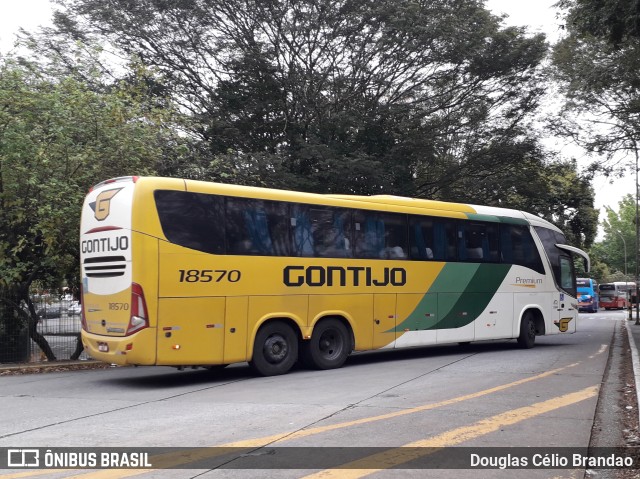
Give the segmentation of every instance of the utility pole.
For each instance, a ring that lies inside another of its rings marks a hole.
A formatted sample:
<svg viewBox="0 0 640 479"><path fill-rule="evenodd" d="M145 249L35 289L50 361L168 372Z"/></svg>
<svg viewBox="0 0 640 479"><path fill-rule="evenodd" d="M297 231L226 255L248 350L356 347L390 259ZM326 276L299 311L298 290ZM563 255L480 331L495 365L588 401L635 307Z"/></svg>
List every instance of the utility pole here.
<svg viewBox="0 0 640 479"><path fill-rule="evenodd" d="M624 238L624 237L620 231L616 231L616 232L621 238L623 243L624 251L624 269L625 281L628 281L627 272L627 251L626 242Z"/></svg>
<svg viewBox="0 0 640 479"><path fill-rule="evenodd" d="M635 280L636 284L636 320L635 324L640 327L640 291L638 287L638 248L640 245L640 240L638 237L638 229L640 225L638 225L639 216L638 206L638 202L640 199L638 196L638 146L634 141L634 151L636 155L636 276Z"/></svg>

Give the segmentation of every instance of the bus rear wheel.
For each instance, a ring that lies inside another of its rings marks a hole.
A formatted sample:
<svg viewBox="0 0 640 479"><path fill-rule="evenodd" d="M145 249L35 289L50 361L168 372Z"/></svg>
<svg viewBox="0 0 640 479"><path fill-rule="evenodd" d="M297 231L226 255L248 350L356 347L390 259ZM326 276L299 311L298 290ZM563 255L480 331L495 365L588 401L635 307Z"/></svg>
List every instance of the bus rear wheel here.
<svg viewBox="0 0 640 479"><path fill-rule="evenodd" d="M295 332L290 326L283 322L279 321L274 321L267 324L260 328L256 336L253 351L253 357L249 364L255 371L264 376L273 376L287 373L298 360L298 341Z"/></svg>
<svg viewBox="0 0 640 479"><path fill-rule="evenodd" d="M341 321L334 319L325 319L317 324L314 329L311 339L301 344L301 358L303 363L308 367L321 370L338 368L342 366L351 352L350 342L350 336L346 327Z"/></svg>
<svg viewBox="0 0 640 479"><path fill-rule="evenodd" d="M535 322L535 318L532 312L530 310L524 314L520 326L520 334L517 340L521 348L528 349L533 348L535 343L536 329Z"/></svg>

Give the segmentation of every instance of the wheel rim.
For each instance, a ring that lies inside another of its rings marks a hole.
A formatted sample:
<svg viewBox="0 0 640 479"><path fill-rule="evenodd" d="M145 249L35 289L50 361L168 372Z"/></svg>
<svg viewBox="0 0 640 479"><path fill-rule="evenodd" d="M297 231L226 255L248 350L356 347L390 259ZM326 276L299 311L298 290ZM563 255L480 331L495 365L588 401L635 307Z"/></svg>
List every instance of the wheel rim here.
<svg viewBox="0 0 640 479"><path fill-rule="evenodd" d="M289 350L289 346L285 337L279 334L273 334L266 339L263 348L264 356L267 361L272 364L277 364L282 362L287 357Z"/></svg>
<svg viewBox="0 0 640 479"><path fill-rule="evenodd" d="M330 329L322 333L319 339L318 348L323 358L328 359L333 359L341 354L343 347L342 337L336 330Z"/></svg>

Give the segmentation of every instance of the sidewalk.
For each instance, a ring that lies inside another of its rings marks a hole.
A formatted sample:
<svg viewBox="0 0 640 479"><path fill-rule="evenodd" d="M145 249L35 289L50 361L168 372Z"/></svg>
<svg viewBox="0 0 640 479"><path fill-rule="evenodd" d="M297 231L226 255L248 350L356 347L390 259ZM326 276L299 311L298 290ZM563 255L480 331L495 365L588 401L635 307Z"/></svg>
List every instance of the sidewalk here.
<svg viewBox="0 0 640 479"><path fill-rule="evenodd" d="M640 357L637 349L640 347L640 325L636 324L636 315L634 310L632 320L626 319L624 322L627 330L632 356L633 367L636 389L636 394L638 402L639 419L640 421Z"/></svg>
<svg viewBox="0 0 640 479"><path fill-rule="evenodd" d="M77 370L110 368L111 365L95 360L62 360L58 361L33 363L0 363L0 376L9 375L32 374Z"/></svg>

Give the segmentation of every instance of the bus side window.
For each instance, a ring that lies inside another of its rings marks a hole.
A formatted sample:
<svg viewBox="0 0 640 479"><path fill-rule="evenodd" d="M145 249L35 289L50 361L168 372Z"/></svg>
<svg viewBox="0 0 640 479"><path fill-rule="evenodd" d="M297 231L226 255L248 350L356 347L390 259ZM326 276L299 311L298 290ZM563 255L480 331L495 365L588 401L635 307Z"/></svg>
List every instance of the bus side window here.
<svg viewBox="0 0 640 479"><path fill-rule="evenodd" d="M457 255L456 222L452 220L445 220L435 222L435 242L434 259L448 261L457 261Z"/></svg>
<svg viewBox="0 0 640 479"><path fill-rule="evenodd" d="M412 259L425 260L434 260L435 231L433 218L414 216L410 218L410 255Z"/></svg>
<svg viewBox="0 0 640 479"><path fill-rule="evenodd" d="M384 223L377 218L377 213L360 210L355 213L354 225L355 229L354 236L355 234L355 256L359 258L379 258L380 254L384 248Z"/></svg>
<svg viewBox="0 0 640 479"><path fill-rule="evenodd" d="M458 235L458 250L459 258L463 261L479 262L478 260L483 261L485 257L483 247L484 225L476 224L469 224L462 222L459 224Z"/></svg>
<svg viewBox="0 0 640 479"><path fill-rule="evenodd" d="M469 259L484 259L484 251L482 245L482 239L479 234L474 232L467 238L466 245L466 257Z"/></svg>
<svg viewBox="0 0 640 479"><path fill-rule="evenodd" d="M350 227L350 212L346 210L328 207L315 207L310 207L312 231L315 249L315 256L320 257L351 257L351 243L349 239Z"/></svg>
<svg viewBox="0 0 640 479"><path fill-rule="evenodd" d="M301 205L293 205L292 210L291 224L293 228L293 254L297 256L310 257L314 255L314 241L308 207Z"/></svg>
<svg viewBox="0 0 640 479"><path fill-rule="evenodd" d="M360 210L355 212L355 256L361 258L396 259L407 259L407 245L408 241L407 234L407 215L382 213Z"/></svg>
<svg viewBox="0 0 640 479"><path fill-rule="evenodd" d="M498 223L486 222L478 223L472 222L459 222L458 237L459 255L461 260L466 260L472 262L498 262L500 259L500 251L499 246L500 242L499 235L499 227Z"/></svg>
<svg viewBox="0 0 640 479"><path fill-rule="evenodd" d="M227 236L228 252L232 254L251 255L264 254L264 248L261 248L260 241L255 223L257 214L254 207L250 207L247 200L239 198L233 198L229 197L226 202L226 216Z"/></svg>
<svg viewBox="0 0 640 479"><path fill-rule="evenodd" d="M334 209L333 218L333 223L332 227L334 234L332 245L336 252L336 257L352 257L353 255L352 251L351 232L351 219L352 215L350 210Z"/></svg>
<svg viewBox="0 0 640 479"><path fill-rule="evenodd" d="M559 260L560 266L560 286L567 290L573 290L574 278L573 261L571 257L567 256L560 256ZM626 292L623 293L626 294Z"/></svg>
<svg viewBox="0 0 640 479"><path fill-rule="evenodd" d="M262 255L271 255L273 248L266 213L261 209L253 207L258 205L251 205L243 211L244 226L253 251ZM245 236L245 241L248 239Z"/></svg>
<svg viewBox="0 0 640 479"><path fill-rule="evenodd" d="M297 256L312 257L352 257L350 237L351 233L351 213L349 209L297 204L292 207L291 223L293 240L293 254Z"/></svg>
<svg viewBox="0 0 640 479"><path fill-rule="evenodd" d="M544 268L538 251L528 227L519 225L509 225L501 224L500 242L500 246L502 254L502 262L524 266L544 274Z"/></svg>
<svg viewBox="0 0 640 479"><path fill-rule="evenodd" d="M288 215L288 207L285 203L261 200L234 198L228 197L227 202L227 240L230 254L262 255L267 256L278 255L283 256L290 255Z"/></svg>
<svg viewBox="0 0 640 479"><path fill-rule="evenodd" d="M486 235L484 239L483 246L483 251L485 251L485 256L489 261L494 262L499 262L500 258L499 253L499 225L493 223L487 224L486 231Z"/></svg>
<svg viewBox="0 0 640 479"><path fill-rule="evenodd" d="M381 258L386 259L407 259L407 232L406 217L395 215L384 215L383 218L385 231L384 236L384 247L380 255Z"/></svg>
<svg viewBox="0 0 640 479"><path fill-rule="evenodd" d="M223 198L219 196L179 191L163 190L155 190L154 196L161 225L167 240L175 244L200 251L216 254L225 254L225 236L224 203Z"/></svg>

